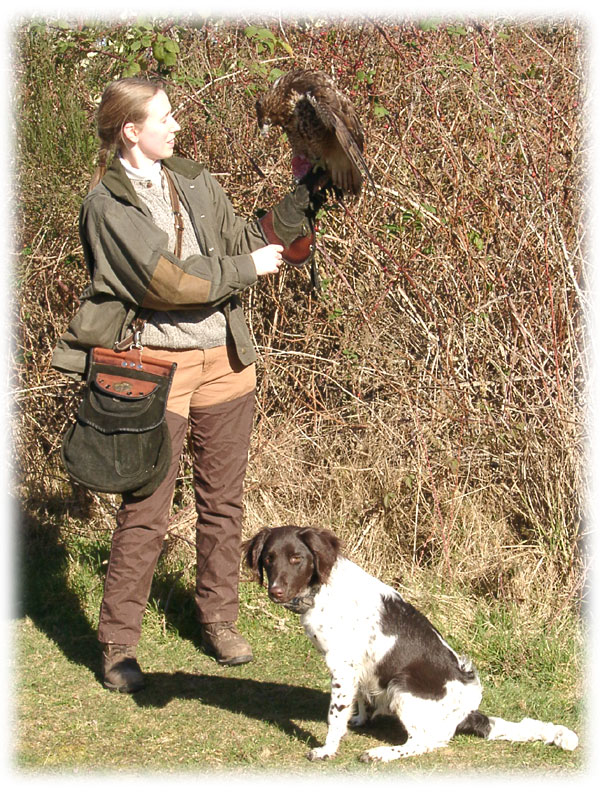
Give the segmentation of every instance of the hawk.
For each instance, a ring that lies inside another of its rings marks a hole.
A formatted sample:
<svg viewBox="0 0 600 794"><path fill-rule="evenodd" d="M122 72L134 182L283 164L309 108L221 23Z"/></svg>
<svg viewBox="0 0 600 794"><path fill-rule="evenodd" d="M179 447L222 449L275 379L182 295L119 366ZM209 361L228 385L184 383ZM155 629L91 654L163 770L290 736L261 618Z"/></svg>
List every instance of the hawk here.
<svg viewBox="0 0 600 794"><path fill-rule="evenodd" d="M364 137L358 114L348 97L338 89L335 83L325 72L295 69L281 75L267 92L256 101L257 122L261 133L266 135L272 125L279 126L286 132L293 156L292 163L293 174L298 179L305 177L319 165L327 174L334 188L356 196L360 194L365 175L374 186L371 175L363 157Z"/></svg>

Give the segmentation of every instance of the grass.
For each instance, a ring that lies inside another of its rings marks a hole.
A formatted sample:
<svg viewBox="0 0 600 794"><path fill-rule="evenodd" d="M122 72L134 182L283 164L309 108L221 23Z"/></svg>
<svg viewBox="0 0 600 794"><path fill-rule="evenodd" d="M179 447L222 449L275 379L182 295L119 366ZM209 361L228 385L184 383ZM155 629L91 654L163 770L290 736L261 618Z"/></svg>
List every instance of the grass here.
<svg viewBox="0 0 600 794"><path fill-rule="evenodd" d="M390 775L471 772L499 774L577 772L583 769L585 749L569 753L538 744L487 743L471 737L458 737L444 750L396 764L365 766L358 761L361 752L379 743L394 743L395 729L392 722L375 723L367 732L349 731L336 758L325 764L311 764L304 758L308 749L324 741L329 693L328 673L321 659L303 634L296 617L269 602L255 583L242 583L240 626L255 649L255 662L240 668L223 669L201 651L185 577L173 575L179 562L168 555L159 564L138 655L147 678L147 688L131 697L105 691L99 680L99 651L95 635L107 543L74 534L53 541L51 533L28 531L21 547L21 590L14 622L16 717L18 724L14 749L14 767L25 774L130 772L233 773L346 774L377 779ZM517 629L518 612L473 601L470 628L473 654L486 686L482 709L516 720L526 715L567 724L581 734L582 720L579 705L581 670L577 621L571 617L555 630L521 637Z"/></svg>

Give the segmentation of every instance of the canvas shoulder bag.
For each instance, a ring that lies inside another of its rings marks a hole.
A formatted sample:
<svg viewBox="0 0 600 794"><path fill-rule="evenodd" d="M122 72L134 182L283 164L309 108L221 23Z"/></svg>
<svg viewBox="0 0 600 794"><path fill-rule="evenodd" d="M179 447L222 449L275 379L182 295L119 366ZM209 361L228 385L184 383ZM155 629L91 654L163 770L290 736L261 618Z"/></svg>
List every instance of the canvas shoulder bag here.
<svg viewBox="0 0 600 794"><path fill-rule="evenodd" d="M170 436L165 420L166 404L177 364L145 355L139 338L149 313L142 313L134 326L132 335L116 345L114 350L97 347L90 350L86 384L75 421L64 436L61 449L61 458L70 477L79 484L98 492L128 494L138 498L150 496L166 476L171 460ZM180 258L183 232L183 223L178 196L167 169L163 169L170 195L175 227L175 254Z"/></svg>
<svg viewBox="0 0 600 794"><path fill-rule="evenodd" d="M67 432L63 440L61 455L66 470L74 481L95 491L126 494L138 497L149 496L165 477L170 464L171 454L170 436L165 420L166 404L176 364L144 356L141 348L119 353L105 348L93 348L90 352L90 363L86 386L77 412L76 421Z"/></svg>

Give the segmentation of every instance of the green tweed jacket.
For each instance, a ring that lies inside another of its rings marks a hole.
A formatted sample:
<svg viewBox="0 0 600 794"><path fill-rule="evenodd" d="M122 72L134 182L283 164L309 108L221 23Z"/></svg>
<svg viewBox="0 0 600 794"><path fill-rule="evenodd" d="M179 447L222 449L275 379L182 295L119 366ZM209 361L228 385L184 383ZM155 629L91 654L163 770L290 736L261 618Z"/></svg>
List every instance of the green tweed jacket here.
<svg viewBox="0 0 600 794"><path fill-rule="evenodd" d="M250 253L267 244L258 221L247 221L236 216L228 199L219 184L202 165L175 156L162 162L169 169L181 200L188 212L202 253L180 260L168 249L168 235L155 225L149 209L137 195L119 160L115 156L102 181L85 197L80 211L79 230L90 281L82 295L80 307L55 347L52 366L79 381L85 376L89 348L96 346L111 348L131 333L133 321L142 309L171 310L196 308L201 305L221 306L226 317L231 338L242 363L250 364L257 358L244 316L239 294L257 281L256 271Z"/></svg>

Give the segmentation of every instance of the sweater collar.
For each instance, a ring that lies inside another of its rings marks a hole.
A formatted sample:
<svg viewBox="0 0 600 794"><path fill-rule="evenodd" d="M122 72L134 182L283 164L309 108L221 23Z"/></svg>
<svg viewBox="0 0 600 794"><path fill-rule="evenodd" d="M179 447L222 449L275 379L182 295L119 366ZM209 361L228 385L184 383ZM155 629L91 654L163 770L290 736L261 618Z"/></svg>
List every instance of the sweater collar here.
<svg viewBox="0 0 600 794"><path fill-rule="evenodd" d="M119 157L114 156L101 181L104 185L115 197L143 210L143 205L131 182ZM162 165L174 173L180 175L185 179L193 179L204 170L204 166L191 160L173 156L162 161Z"/></svg>
<svg viewBox="0 0 600 794"><path fill-rule="evenodd" d="M120 161L127 176L131 179L148 182L149 181L156 186L160 186L161 180L162 164L160 160L156 161L145 168L141 169L133 167L126 159L119 157Z"/></svg>

